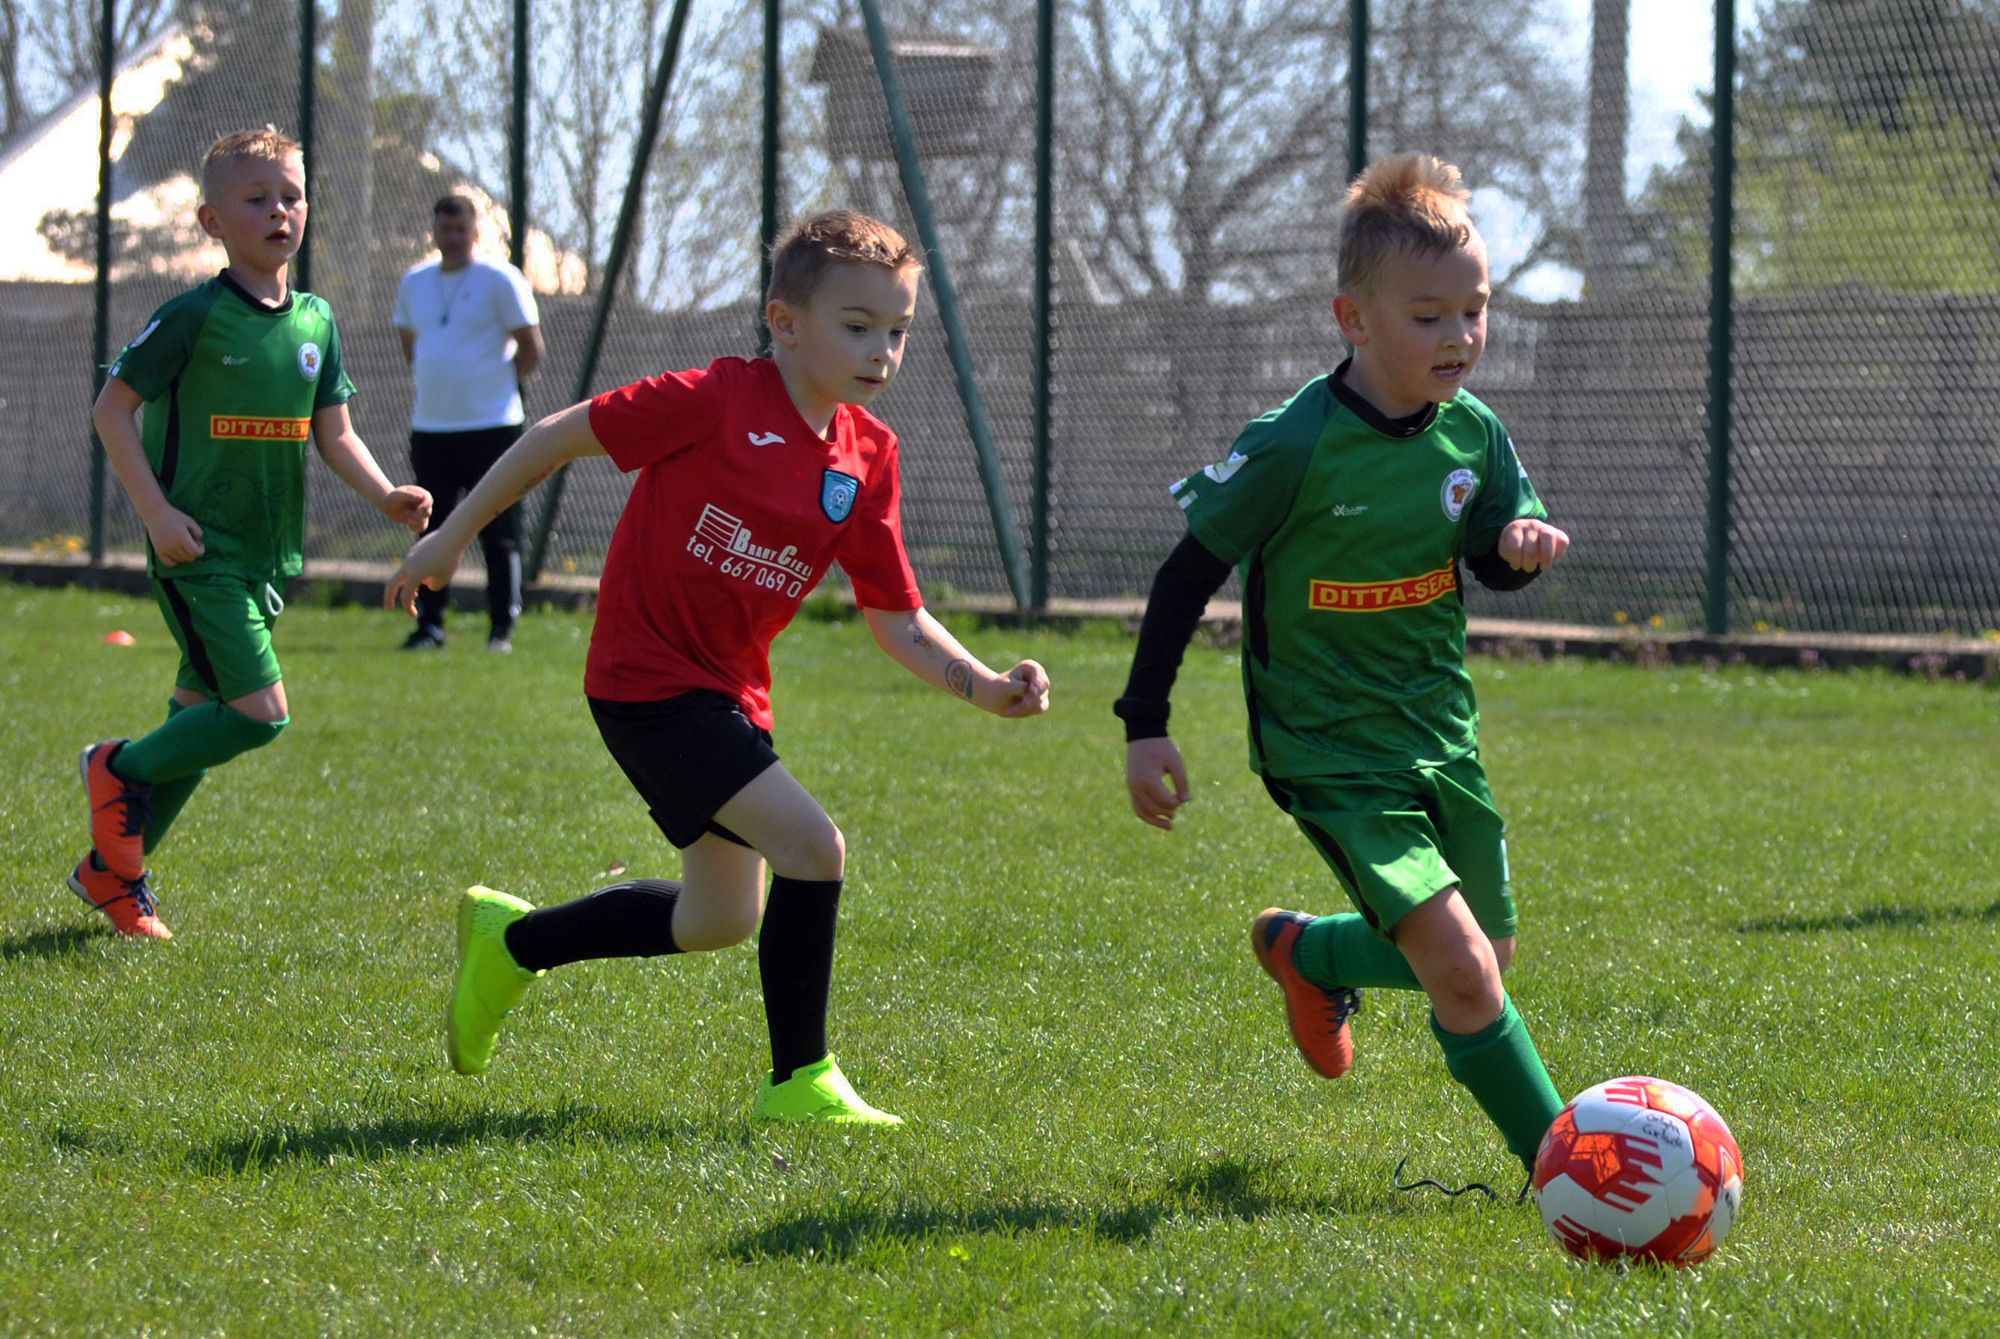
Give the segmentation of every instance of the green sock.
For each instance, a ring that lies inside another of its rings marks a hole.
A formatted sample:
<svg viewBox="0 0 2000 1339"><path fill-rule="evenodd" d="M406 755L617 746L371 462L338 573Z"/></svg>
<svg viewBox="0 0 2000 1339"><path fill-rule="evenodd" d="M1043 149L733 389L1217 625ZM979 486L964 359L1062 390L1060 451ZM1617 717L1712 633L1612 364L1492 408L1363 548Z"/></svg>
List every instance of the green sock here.
<svg viewBox="0 0 2000 1339"><path fill-rule="evenodd" d="M1472 1035L1446 1033L1432 1014L1432 1026L1452 1077L1468 1089L1501 1133L1509 1149L1531 1171L1540 1142L1562 1106L1526 1026L1509 997L1496 1021Z"/></svg>
<svg viewBox="0 0 2000 1339"><path fill-rule="evenodd" d="M288 717L275 722L257 721L218 702L207 702L170 714L165 722L143 738L122 744L114 758L116 774L135 782L156 786L189 776L273 741L288 723Z"/></svg>
<svg viewBox="0 0 2000 1339"><path fill-rule="evenodd" d="M155 784L150 795L150 819L144 834L144 853L151 855L193 792L207 774L205 767L190 774ZM176 699L169 698L167 719L171 720L189 707Z"/></svg>
<svg viewBox="0 0 2000 1339"><path fill-rule="evenodd" d="M1346 913L1317 918L1302 931L1294 947L1293 963L1307 980L1324 987L1373 987L1414 990L1422 987L1401 951L1394 944L1373 932L1359 913Z"/></svg>

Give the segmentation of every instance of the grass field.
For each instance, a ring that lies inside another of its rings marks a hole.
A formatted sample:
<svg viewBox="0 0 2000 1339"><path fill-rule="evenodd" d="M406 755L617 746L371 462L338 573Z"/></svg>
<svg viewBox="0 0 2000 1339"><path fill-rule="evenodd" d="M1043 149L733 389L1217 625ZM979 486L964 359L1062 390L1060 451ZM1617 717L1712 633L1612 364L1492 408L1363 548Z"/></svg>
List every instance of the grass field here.
<svg viewBox="0 0 2000 1339"><path fill-rule="evenodd" d="M60 884L86 843L74 755L91 738L144 731L161 715L176 657L148 601L0 586L5 781L0 832L0 1334L621 1334L1978 1335L2000 1331L1995 977L2000 977L2000 699L1991 688L1893 678L1482 661L1475 669L1525 924L1512 989L1565 1093L1620 1073L1652 1072L1695 1086L1730 1120L1747 1160L1744 1216L1712 1261L1684 1274L1575 1265L1545 1238L1533 1207L1392 1190L1389 1170L1517 1185L1497 1138L1445 1075L1418 1000L1378 992L1356 1024L1357 1070L1329 1085L1299 1063L1244 939L1249 916L1268 902L1337 910L1332 882L1246 769L1231 654L1193 651L1175 705L1199 797L1171 836L1128 817L1112 701L1130 653L1117 630L958 629L992 663L1032 654L1053 671L1053 713L1030 723L987 718L902 675L854 622L804 621L777 643L779 750L845 829L851 857L833 999L835 1048L862 1093L910 1121L875 1134L753 1126L746 1115L765 1051L753 952L579 965L550 975L515 1017L487 1078L452 1076L439 1045L453 896L473 880L550 901L587 891L614 865L670 877L675 860L597 740L579 695L586 617L531 614L509 659L484 656L474 615L442 656L397 655L402 622L365 609L294 608L279 629L295 723L279 743L216 772L153 861L172 944L117 941Z"/></svg>

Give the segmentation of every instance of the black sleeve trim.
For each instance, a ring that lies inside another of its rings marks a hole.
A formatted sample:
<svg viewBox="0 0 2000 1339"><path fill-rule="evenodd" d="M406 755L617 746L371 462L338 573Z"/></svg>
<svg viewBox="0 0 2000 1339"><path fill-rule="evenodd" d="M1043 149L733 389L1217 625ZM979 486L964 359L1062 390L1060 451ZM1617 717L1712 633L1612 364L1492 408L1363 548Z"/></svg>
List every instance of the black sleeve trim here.
<svg viewBox="0 0 2000 1339"><path fill-rule="evenodd" d="M1466 565L1474 577L1485 587L1501 592L1517 591L1527 586L1540 575L1539 571L1523 571L1513 568L1500 556L1496 547L1492 552L1466 558Z"/></svg>
<svg viewBox="0 0 2000 1339"><path fill-rule="evenodd" d="M1128 682L1112 711L1125 722L1127 741L1167 736L1171 690L1183 657L1210 598L1226 583L1232 568L1189 533L1158 569L1141 623Z"/></svg>

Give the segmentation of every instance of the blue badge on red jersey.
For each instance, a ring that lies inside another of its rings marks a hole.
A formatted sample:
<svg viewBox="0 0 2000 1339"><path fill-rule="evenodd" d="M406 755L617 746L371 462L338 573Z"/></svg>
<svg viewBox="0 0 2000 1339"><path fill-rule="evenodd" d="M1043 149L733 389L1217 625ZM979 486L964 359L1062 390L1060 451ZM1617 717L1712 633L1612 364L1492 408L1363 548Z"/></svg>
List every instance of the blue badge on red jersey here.
<svg viewBox="0 0 2000 1339"><path fill-rule="evenodd" d="M851 512L858 494L859 481L857 477L831 469L827 469L823 472L821 502L823 512L829 520L837 524L844 521Z"/></svg>

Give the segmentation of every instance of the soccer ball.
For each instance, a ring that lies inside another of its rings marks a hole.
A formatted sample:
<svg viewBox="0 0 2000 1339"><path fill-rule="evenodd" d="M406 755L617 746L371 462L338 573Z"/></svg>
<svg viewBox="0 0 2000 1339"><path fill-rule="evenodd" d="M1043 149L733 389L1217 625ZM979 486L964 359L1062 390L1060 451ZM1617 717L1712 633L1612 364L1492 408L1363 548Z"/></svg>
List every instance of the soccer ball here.
<svg viewBox="0 0 2000 1339"><path fill-rule="evenodd" d="M1706 1259L1731 1229L1740 1208L1743 1164L1737 1142L1718 1114L1692 1090L1658 1078L1633 1076L1614 1079L1583 1091L1561 1110L1540 1144L1532 1176L1542 1219L1555 1240L1574 1255L1603 1260L1648 1260L1680 1268Z"/></svg>

